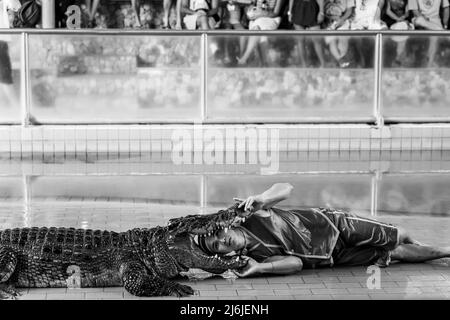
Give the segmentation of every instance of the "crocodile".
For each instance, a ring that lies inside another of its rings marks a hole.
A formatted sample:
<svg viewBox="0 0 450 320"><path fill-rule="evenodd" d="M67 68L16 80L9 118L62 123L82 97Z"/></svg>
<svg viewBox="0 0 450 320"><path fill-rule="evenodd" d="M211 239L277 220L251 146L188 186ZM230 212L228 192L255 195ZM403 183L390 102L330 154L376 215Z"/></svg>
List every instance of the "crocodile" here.
<svg viewBox="0 0 450 320"><path fill-rule="evenodd" d="M138 296L186 296L194 294L194 290L189 286L181 284L175 281L181 272L185 272L192 268L198 268L218 275L230 269L237 269L246 265L247 260L242 257L211 256L202 251L198 245L198 237L205 237L220 229L229 228L246 220L252 213L242 211L236 204L226 209L215 213L190 215L169 220L168 225L149 228L135 228L124 232L56 227L41 227L19 228L0 230L0 298L15 298L19 293L16 288L100 287L123 286L130 294Z"/></svg>

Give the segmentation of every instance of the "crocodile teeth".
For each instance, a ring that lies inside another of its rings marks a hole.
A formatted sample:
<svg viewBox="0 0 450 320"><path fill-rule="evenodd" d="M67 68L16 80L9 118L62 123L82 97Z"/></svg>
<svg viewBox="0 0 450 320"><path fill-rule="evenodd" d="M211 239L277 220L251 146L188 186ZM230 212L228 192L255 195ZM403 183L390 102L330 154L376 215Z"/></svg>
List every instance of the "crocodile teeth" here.
<svg viewBox="0 0 450 320"><path fill-rule="evenodd" d="M218 257L217 253L214 257L214 258L218 258Z"/></svg>
<svg viewBox="0 0 450 320"><path fill-rule="evenodd" d="M245 222L246 218L244 217L242 220L242 222Z"/></svg>
<svg viewBox="0 0 450 320"><path fill-rule="evenodd" d="M225 233L229 232L228 231L228 228L226 226L224 229Z"/></svg>
<svg viewBox="0 0 450 320"><path fill-rule="evenodd" d="M239 260L239 257L236 257L236 262L240 261Z"/></svg>

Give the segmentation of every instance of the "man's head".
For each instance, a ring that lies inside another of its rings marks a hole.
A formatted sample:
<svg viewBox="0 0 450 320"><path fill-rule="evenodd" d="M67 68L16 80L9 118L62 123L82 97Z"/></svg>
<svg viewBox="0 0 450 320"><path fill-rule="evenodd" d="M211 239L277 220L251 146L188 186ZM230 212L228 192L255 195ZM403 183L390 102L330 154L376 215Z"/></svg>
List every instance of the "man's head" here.
<svg viewBox="0 0 450 320"><path fill-rule="evenodd" d="M199 245L202 250L209 254L226 254L234 251L237 252L245 248L245 238L243 232L236 228L232 228L230 229L223 229L216 231L213 235L199 238Z"/></svg>
<svg viewBox="0 0 450 320"><path fill-rule="evenodd" d="M194 236L185 232L184 234L175 236L177 237L170 239L169 249L172 257L177 261L177 265L182 269L194 268L198 268L216 274L220 274L230 269L237 269L246 265L247 261L238 256L221 256L217 254L209 252L201 247L200 242L207 238L203 237Z"/></svg>

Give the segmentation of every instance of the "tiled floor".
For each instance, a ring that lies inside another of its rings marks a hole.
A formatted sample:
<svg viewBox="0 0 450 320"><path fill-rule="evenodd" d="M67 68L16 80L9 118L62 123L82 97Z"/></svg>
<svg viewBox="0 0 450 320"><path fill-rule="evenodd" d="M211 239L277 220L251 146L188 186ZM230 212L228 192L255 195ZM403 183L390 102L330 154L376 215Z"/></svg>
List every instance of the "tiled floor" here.
<svg viewBox="0 0 450 320"><path fill-rule="evenodd" d="M220 278L212 278L199 281L182 281L182 283L191 285L196 291L196 295L184 299L210 299L255 300L266 299L270 300L277 299L289 300L336 299L450 299L450 260L442 260L431 264L397 264L381 270L381 281L379 289L368 289L367 284L369 275L364 267L339 268L316 270L305 270L297 275L238 279L233 282ZM140 298L131 295L122 288L112 288L51 289L25 289L19 299L29 300L34 299L42 300L79 299L89 300L106 299L179 299L174 297Z"/></svg>
<svg viewBox="0 0 450 320"><path fill-rule="evenodd" d="M315 270L305 270L296 275L237 279L232 282L219 277L193 282L186 280L181 283L192 285L197 294L185 299L340 299L450 299L450 258L425 264L397 264L380 270L380 289L368 289L367 284L370 275L365 267L338 268ZM74 200L69 202L60 202L41 199L32 203L32 210L26 214L20 214L20 207L12 205L0 207L0 228L19 227L26 223L33 225L49 225L83 227L84 223L91 228L97 228L121 231L134 227L138 224L142 227L165 224L169 218L183 215L197 211L199 207L184 205L145 203L135 203L104 201L95 202ZM433 245L450 246L450 217L397 216L389 215L378 219L404 227L412 232L417 240ZM122 288L112 288L50 289L23 289L19 299L37 299L41 300L66 299L140 299L129 294ZM179 299L174 297L164 297L156 299Z"/></svg>

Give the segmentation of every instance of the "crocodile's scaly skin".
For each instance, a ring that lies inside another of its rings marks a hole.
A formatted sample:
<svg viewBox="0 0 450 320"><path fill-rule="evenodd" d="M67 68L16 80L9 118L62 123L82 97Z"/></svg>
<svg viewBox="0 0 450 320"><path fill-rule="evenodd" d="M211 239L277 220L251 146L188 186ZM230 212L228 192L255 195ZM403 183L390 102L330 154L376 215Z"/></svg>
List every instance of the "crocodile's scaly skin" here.
<svg viewBox="0 0 450 320"><path fill-rule="evenodd" d="M189 268L198 268L217 273L244 266L246 262L239 258L211 257L202 252L195 243L194 236L203 236L216 230L238 222L240 218L237 207L234 206L226 210L222 210L215 214L205 215L193 215L182 218L173 219L168 226L148 229L134 229L120 233L107 231L67 228L43 227L7 229L0 231L0 297L8 291L4 285L12 285L16 287L93 287L124 286L127 291L137 296L156 296L171 295L182 296L193 294L192 288L169 280L178 275L180 271L185 271Z"/></svg>

